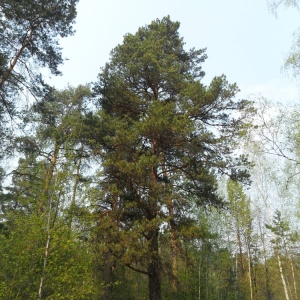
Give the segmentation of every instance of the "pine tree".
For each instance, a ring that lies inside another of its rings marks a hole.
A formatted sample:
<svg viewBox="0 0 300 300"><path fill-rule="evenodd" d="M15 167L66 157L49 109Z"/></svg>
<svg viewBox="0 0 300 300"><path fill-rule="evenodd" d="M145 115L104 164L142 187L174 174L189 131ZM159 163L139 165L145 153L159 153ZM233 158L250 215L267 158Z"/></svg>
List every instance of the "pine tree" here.
<svg viewBox="0 0 300 300"><path fill-rule="evenodd" d="M1 241L0 252L3 257L0 274L3 291L2 295L3 299L43 299L47 297L58 299L72 298L85 299L95 295L95 289L94 272L92 267L93 259L93 249L84 236L74 225L81 226L90 221L84 218L88 213L85 208L80 207L78 191L80 183L78 178L83 178L82 169L85 152L80 139L82 128L81 120L86 111L84 102L92 96L89 89L85 85L60 91L53 91L42 101L35 104L30 115L31 126L27 125L31 130L29 135L17 138L15 142L15 148L22 156L19 160L19 165L13 173L13 187L9 189L5 205L5 221L6 231L0 231L0 237ZM81 209L81 217L77 212Z"/></svg>
<svg viewBox="0 0 300 300"><path fill-rule="evenodd" d="M58 68L63 61L59 44L59 38L68 36L73 34L73 24L77 13L76 8L77 0L65 0L59 1L49 0L23 0L19 1L13 0L0 1L0 107L0 111L4 109L8 113L13 114L15 105L20 93L24 93L28 91L35 97L39 97L44 94L47 89L39 69L46 67L55 75L61 74Z"/></svg>
<svg viewBox="0 0 300 300"><path fill-rule="evenodd" d="M160 254L159 237L163 229L171 232L172 254L175 260L177 243L184 234L197 235L194 231L188 229L193 224L190 199L195 196L199 205L219 205L221 201L216 192L216 177L218 172L226 173L235 178L247 178L246 172L238 167L246 162L242 159L234 160L232 154L234 142L240 131L242 123L240 118L234 118L232 112L242 113L249 103L234 99L238 89L235 84L229 84L224 76L214 78L208 87L202 84L201 80L204 75L201 65L206 59L205 49L185 51L183 39L178 34L179 23L171 21L168 16L139 29L136 34L126 34L123 43L111 51L111 58L99 75L99 81L95 85L95 91L99 98L100 108L99 114L87 120L92 129L88 139L89 144L102 159L101 198L99 205L99 239L106 244L108 250L121 262L133 270L149 277L149 299L161 299L161 278L162 263ZM172 273L176 277L176 269Z"/></svg>

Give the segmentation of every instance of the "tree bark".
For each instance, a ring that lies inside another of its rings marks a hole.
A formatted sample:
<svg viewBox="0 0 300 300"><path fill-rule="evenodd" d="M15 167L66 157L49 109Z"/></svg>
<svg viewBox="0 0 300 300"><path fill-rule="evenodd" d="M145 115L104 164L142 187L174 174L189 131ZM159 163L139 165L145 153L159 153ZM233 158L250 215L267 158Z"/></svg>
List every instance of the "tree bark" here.
<svg viewBox="0 0 300 300"><path fill-rule="evenodd" d="M49 210L47 224L47 239L45 247L43 262L43 266L42 273L40 280L38 295L38 299L42 299L42 292L44 284L45 275L46 273L46 269L48 262L49 252L51 236L50 226L52 209L52 201L50 201L50 205Z"/></svg>
<svg viewBox="0 0 300 300"><path fill-rule="evenodd" d="M149 300L161 300L161 266L160 259L158 251L158 228L155 233L152 237L150 243L149 248L152 258L148 266L149 294Z"/></svg>
<svg viewBox="0 0 300 300"><path fill-rule="evenodd" d="M42 292L44 284L46 269L48 262L49 253L51 237L51 224L53 205L53 195L49 197L49 194L51 183L56 165L57 160L58 158L60 147L58 144L55 144L54 154L53 154L49 168L46 175L44 187L42 195L42 200L40 204L40 211L42 212L44 211L47 200L49 201L49 209L47 219L47 225L46 227L47 237L44 254L43 263L42 275L41 275L38 293L38 298L42 300ZM57 176L56 178L55 182L56 180L57 182ZM57 205L56 208L57 210Z"/></svg>
<svg viewBox="0 0 300 300"><path fill-rule="evenodd" d="M176 232L175 226L176 226L174 218L174 210L172 198L170 191L171 190L167 171L165 163L165 157L164 153L160 153L160 157L161 165L164 177L167 182L166 181L165 187L167 195L167 203L168 211L170 219L169 223L170 229L170 242L171 246L172 264L172 279L171 281L174 294L177 294L178 290L179 283L178 278L178 260L177 262L178 250Z"/></svg>
<svg viewBox="0 0 300 300"><path fill-rule="evenodd" d="M292 270L293 283L294 287L295 299L298 299L297 290L296 280L295 275L293 263L292 259L290 256L291 272Z"/></svg>
<svg viewBox="0 0 300 300"><path fill-rule="evenodd" d="M250 243L248 239L247 240L247 248L248 264L249 281L250 297L251 300L253 299L253 291L252 274L252 266L251 268L252 260L250 250Z"/></svg>
<svg viewBox="0 0 300 300"><path fill-rule="evenodd" d="M159 232L159 227L150 230L148 238L149 245L148 248L149 252L150 260L148 264L148 282L149 296L149 300L161 300L161 265L160 261L158 240ZM149 220L153 220L157 217L158 211L158 205L156 197L157 196L155 191L152 195L150 190L149 196L150 198L150 203L149 208L151 212L149 216ZM154 187L157 183L157 167L151 167L151 180ZM151 148L152 155L158 155L157 150L157 141L153 138Z"/></svg>
<svg viewBox="0 0 300 300"><path fill-rule="evenodd" d="M79 183L80 175L82 160L83 147L82 145L79 151L79 160L76 166L76 171L74 183L72 195L72 198L70 206L69 225L69 229L71 229L73 220L73 218L76 206L76 197L78 185Z"/></svg>
<svg viewBox="0 0 300 300"><path fill-rule="evenodd" d="M286 300L290 300L288 292L287 285L283 272L281 260L280 255L278 252L278 250L276 250L277 253L276 254L279 270L282 283L284 288L285 296Z"/></svg>
<svg viewBox="0 0 300 300"><path fill-rule="evenodd" d="M104 291L102 295L102 300L109 300L110 298L111 287L112 279L112 270L113 264L111 252L107 251L104 256L105 257L103 273L104 287Z"/></svg>
<svg viewBox="0 0 300 300"><path fill-rule="evenodd" d="M175 232L171 224L171 243L172 261L172 284L173 292L176 294L178 291L179 282L178 281L178 261L177 263L178 248L177 246Z"/></svg>
<svg viewBox="0 0 300 300"><path fill-rule="evenodd" d="M270 300L273 299L272 294L272 292L270 282L270 274L268 266L268 262L267 260L265 239L263 231L261 225L261 220L259 217L259 224L260 236L262 244L263 250L264 268L265 278L266 282L265 291L265 296L266 300Z"/></svg>
<svg viewBox="0 0 300 300"><path fill-rule="evenodd" d="M44 187L43 190L42 199L39 209L42 213L45 205L49 196L49 192L54 172L60 149L60 145L57 143L56 142L54 152L52 156L49 168L46 175Z"/></svg>
<svg viewBox="0 0 300 300"><path fill-rule="evenodd" d="M38 293L38 298L42 300L42 293L44 285L44 281L46 276L46 269L48 264L51 236L51 232L53 225L50 224L56 220L52 220L53 206L53 195L52 195L49 200L49 210L47 218L47 225L46 227L47 237L44 254L43 261L43 266L40 281ZM55 215L57 215L57 211L58 207L57 205L56 208ZM58 173L56 177L55 184L56 184L58 177Z"/></svg>
<svg viewBox="0 0 300 300"><path fill-rule="evenodd" d="M18 50L15 55L11 60L11 62L9 66L5 72L2 78L0 78L0 88L1 90L4 84L9 78L19 59L23 52L32 40L33 38L33 31L32 27L29 31L28 36L22 44Z"/></svg>
<svg viewBox="0 0 300 300"><path fill-rule="evenodd" d="M149 300L161 300L161 291L160 272L160 266L155 262L151 262L148 268L149 276Z"/></svg>

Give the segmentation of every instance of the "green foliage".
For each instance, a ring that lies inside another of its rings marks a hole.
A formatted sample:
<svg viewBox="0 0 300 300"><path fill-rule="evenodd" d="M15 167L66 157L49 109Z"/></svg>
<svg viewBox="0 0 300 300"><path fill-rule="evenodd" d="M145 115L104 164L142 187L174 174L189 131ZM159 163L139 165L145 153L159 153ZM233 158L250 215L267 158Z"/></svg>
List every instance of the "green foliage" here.
<svg viewBox="0 0 300 300"><path fill-rule="evenodd" d="M248 198L243 190L243 187L239 183L235 181L229 180L227 183L227 187L228 197L230 205L230 209L237 228L242 228L245 233L245 234L249 236L251 231L251 226L252 220L250 206L250 199Z"/></svg>
<svg viewBox="0 0 300 300"><path fill-rule="evenodd" d="M3 299L91 299L102 292L102 285L97 279L93 266L95 254L92 244L88 243L89 235L83 231L87 226L91 227L91 212L82 206L81 193L84 188L84 182L80 180L84 166L83 158L86 154L81 143L82 124L80 121L86 111L85 102L92 96L88 87L80 86L74 89L70 87L63 91L53 91L42 101L35 104L30 112L30 135L17 138L15 142L15 150L24 154L12 176L13 187L8 189L5 199L1 204L5 212L3 216L5 227L1 232L1 239L0 251L3 258L0 274L2 282Z"/></svg>
<svg viewBox="0 0 300 300"><path fill-rule="evenodd" d="M289 223L287 219L283 218L281 212L278 210L276 210L273 217L273 225L265 224L266 228L270 230L274 235L274 237L271 241L274 245L275 250L280 252L285 256L289 255L288 250L293 244L299 240L299 236L298 232L294 231L291 230Z"/></svg>
<svg viewBox="0 0 300 300"><path fill-rule="evenodd" d="M19 159L9 187L2 187L1 183L5 180L5 171L0 167L0 299L157 299L280 299L285 297L282 287L282 277L286 280L290 295L297 300L297 287L299 282L298 235L291 223L276 210L272 224L265 227L274 235L271 241L264 231L254 234L261 222L250 209L250 202L240 182L249 182L247 157L235 155L240 138L253 128L251 124L245 122L247 113L253 113L254 109L248 101L236 99L238 85L229 83L224 75L214 78L208 87L201 82L204 74L202 66L206 59L205 49L187 51L179 32L179 24L166 17L141 28L134 34L125 34L123 43L112 50L110 60L101 71L92 94L88 86L70 87L60 91L46 86L35 67L48 67L53 74L59 74L58 66L62 61L58 39L72 34L77 0L63 1L8 1L0 3L0 43L4 45L0 51L0 115L5 118L7 110L12 114L17 93L28 90L38 99L25 116L21 136L10 138L15 141L10 149ZM290 185L292 180L297 181L299 142L298 114L294 110L291 119L280 117L268 127L264 122L264 133L282 122L286 134L283 143L273 143L270 152L287 158L296 165L293 169L288 165L285 170ZM227 180L227 204L218 192L218 181L224 173L234 180ZM288 186L273 176L264 173L274 184ZM261 147L270 142L269 134L260 139ZM98 174L94 177L90 162L98 165ZM97 112L91 101L93 96L98 99ZM289 62L297 66L297 55ZM296 188L288 193L283 191L284 197L288 198ZM295 4L297 1L277 1L288 4ZM293 156L286 155L285 149L293 152ZM283 132L278 129L272 138ZM286 144L284 151L279 147Z"/></svg>
<svg viewBox="0 0 300 300"><path fill-rule="evenodd" d="M59 44L59 38L68 36L74 33L72 26L76 16L76 5L78 0L49 1L43 0L18 1L14 0L8 0L0 3L0 42L1 46L0 55L0 97L1 109L5 108L9 113L13 112L14 105L16 102L15 96L20 92L27 90L36 98L44 94L46 86L43 81L41 74L36 70L40 68L47 67L52 73L56 75L60 74L58 67L63 61Z"/></svg>
<svg viewBox="0 0 300 300"><path fill-rule="evenodd" d="M160 262L158 239L161 225L167 223L167 228L176 239L199 236L194 226L191 197L196 197L198 205L218 205L222 202L216 191L217 172L228 173L233 177L247 180L247 174L239 169L246 161L232 159L233 143L238 137L243 125L242 119L233 117L232 110L241 114L249 106L248 102L234 99L238 89L235 84L229 84L224 76L214 78L207 88L200 81L204 74L202 64L206 58L205 50L185 50L183 40L178 34L179 23L171 21L168 16L139 29L136 34L126 34L123 43L112 50L110 62L104 67L94 88L96 94L99 98L100 113L84 123L91 126L89 140L93 140L95 130L101 136L96 137L97 143L91 141L90 146L102 159L101 205L103 213L99 225L100 239L105 242L109 250L124 264L151 277L153 263L159 274Z"/></svg>
<svg viewBox="0 0 300 300"><path fill-rule="evenodd" d="M43 258L47 236L44 217L33 215L25 216L20 212L10 224L9 229L10 235L6 237L0 233L0 249L1 261L0 276L2 284L1 287L1 299L37 299L39 286L43 267ZM95 285L95 281L93 271L93 257L92 250L87 243L80 241L70 232L70 228L66 227L61 219L52 230L50 253L47 268L45 284L42 299L90 299L100 287Z"/></svg>

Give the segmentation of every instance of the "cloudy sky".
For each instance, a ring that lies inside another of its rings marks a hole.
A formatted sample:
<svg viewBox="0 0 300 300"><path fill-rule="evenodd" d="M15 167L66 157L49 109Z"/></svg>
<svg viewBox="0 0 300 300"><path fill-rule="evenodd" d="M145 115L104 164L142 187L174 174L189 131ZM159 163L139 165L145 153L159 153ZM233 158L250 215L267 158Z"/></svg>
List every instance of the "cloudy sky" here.
<svg viewBox="0 0 300 300"><path fill-rule="evenodd" d="M62 40L63 54L68 60L61 68L64 75L59 78L53 78L51 82L58 88L64 88L67 84L76 85L95 81L100 69L109 59L109 53L117 44L121 44L125 33L135 33L139 27L148 24L153 20L169 15L172 20L181 22L180 33L186 43L186 48L207 48L208 59L202 67L206 73L204 81L207 85L213 77L217 75L225 74L231 83L236 82L241 90L240 97L263 96L271 100L286 102L299 102L299 84L282 71L282 66L292 44L293 34L300 25L300 12L291 8L283 8L278 11L277 17L269 11L267 0L154 0L150 1L142 0L81 0L78 6L78 15L75 27L77 33L72 37Z"/></svg>

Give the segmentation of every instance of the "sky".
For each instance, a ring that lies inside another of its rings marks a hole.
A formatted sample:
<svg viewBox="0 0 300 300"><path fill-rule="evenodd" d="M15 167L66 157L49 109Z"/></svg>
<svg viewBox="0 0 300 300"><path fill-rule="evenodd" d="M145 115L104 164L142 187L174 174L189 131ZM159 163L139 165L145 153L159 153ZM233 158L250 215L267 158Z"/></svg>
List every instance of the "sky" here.
<svg viewBox="0 0 300 300"><path fill-rule="evenodd" d="M300 101L299 77L298 82L282 70L284 60L290 50L293 40L293 34L300 26L300 12L293 8L282 8L278 11L276 16L270 11L267 0L154 0L150 1L140 0L81 0L78 5L78 15L74 27L76 31L75 35L61 40L61 45L63 49L63 57L68 59L61 68L63 76L56 78L52 78L50 82L57 88L62 89L69 84L73 86L96 81L101 68L109 61L109 54L111 50L123 41L123 36L127 33L135 33L139 27L147 25L153 20L169 15L173 21L179 21L181 25L179 31L185 42L187 50L194 47L198 49L207 48L206 52L209 57L203 65L206 75L203 80L204 84L209 84L213 77L225 74L230 83L237 83L240 89L239 98L255 98L264 97L272 101L277 101L287 103Z"/></svg>

